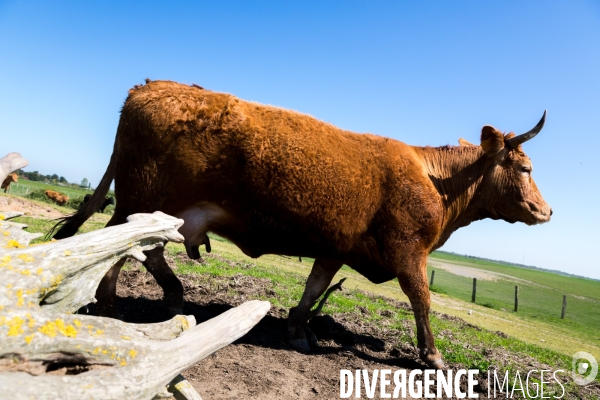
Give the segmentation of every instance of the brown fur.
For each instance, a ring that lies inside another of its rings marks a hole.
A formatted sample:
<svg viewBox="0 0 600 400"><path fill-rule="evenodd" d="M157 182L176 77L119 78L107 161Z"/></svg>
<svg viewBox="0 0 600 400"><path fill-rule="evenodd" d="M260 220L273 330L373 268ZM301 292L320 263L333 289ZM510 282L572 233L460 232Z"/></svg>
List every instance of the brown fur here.
<svg viewBox="0 0 600 400"><path fill-rule="evenodd" d="M15 173L9 173L3 181L0 187L0 189L4 189L4 193L6 193L9 191L10 185L13 182L18 182L18 175Z"/></svg>
<svg viewBox="0 0 600 400"><path fill-rule="evenodd" d="M415 313L421 357L433 367L443 365L435 346L428 319L429 295L426 272L427 254L442 245L455 230L476 220L488 217L531 224L549 221L551 210L543 200L530 176L521 170L531 163L519 148L511 149L504 145L505 136L489 125L482 129L482 146L427 148L410 146L395 140L368 134L357 134L342 130L304 114L240 100L233 96L166 81L154 81L130 91L123 107L110 165L92 199L57 232L56 238L71 236L102 201L114 176L117 205L109 225L121 224L131 213L161 211L184 218L186 222L181 229L189 256L198 257L197 246L207 242L206 231L213 231L233 241L252 258L268 253L317 258L299 307L290 319L290 336L303 349L308 308L324 290L342 264L347 264L374 282L383 282L397 277L411 302ZM114 283L120 267L115 267L106 276L97 292L98 301L110 303L106 310L114 313ZM166 265L155 263L153 269L158 270Z"/></svg>
<svg viewBox="0 0 600 400"><path fill-rule="evenodd" d="M69 197L58 192L51 190L46 190L45 193L48 198L56 203L60 205L63 205L67 203L69 199Z"/></svg>

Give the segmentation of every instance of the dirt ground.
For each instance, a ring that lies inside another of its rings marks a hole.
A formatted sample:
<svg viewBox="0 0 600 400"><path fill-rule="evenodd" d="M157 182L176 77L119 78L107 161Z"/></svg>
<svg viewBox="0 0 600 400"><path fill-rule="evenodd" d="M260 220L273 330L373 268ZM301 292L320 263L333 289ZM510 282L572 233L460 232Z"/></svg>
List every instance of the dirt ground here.
<svg viewBox="0 0 600 400"><path fill-rule="evenodd" d="M50 205L40 205L35 203L18 197L3 195L0 198L0 210L7 212L9 211L22 212L25 216L40 217L47 219L56 219L64 216L64 214L54 208Z"/></svg>
<svg viewBox="0 0 600 400"><path fill-rule="evenodd" d="M319 347L310 354L300 354L287 345L287 310L272 308L265 318L244 337L197 364L183 373L204 399L332 399L340 397L340 370L375 369L407 370L427 368L418 360L418 350L410 344L396 349L389 344L394 342L394 331L373 327L363 323L357 315L318 316L311 320L310 327L319 339ZM184 288L186 304L183 313L194 315L199 324L257 295L274 296L270 281L241 275L229 278L217 278L199 275L180 275ZM117 290L120 310L125 321L140 323L157 322L169 318L161 302L162 291L149 274L135 266L120 274ZM398 302L397 307L408 308L407 304ZM378 387L374 398L380 398ZM467 323L457 319L457 323Z"/></svg>

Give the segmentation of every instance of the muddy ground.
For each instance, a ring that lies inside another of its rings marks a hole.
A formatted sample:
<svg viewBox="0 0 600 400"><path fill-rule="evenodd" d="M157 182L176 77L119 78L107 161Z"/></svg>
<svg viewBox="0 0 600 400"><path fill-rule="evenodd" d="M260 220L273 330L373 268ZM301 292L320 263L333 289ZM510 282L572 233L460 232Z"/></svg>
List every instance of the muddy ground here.
<svg viewBox="0 0 600 400"><path fill-rule="evenodd" d="M205 399L334 399L340 396L340 370L373 369L423 369L427 367L418 360L418 350L411 344L394 348L390 343L395 343L393 331L375 327L362 322L358 314L314 317L309 325L319 339L319 347L310 354L300 354L287 345L287 310L272 308L266 317L244 337L182 373ZM179 275L184 287L186 304L183 313L194 315L199 324L256 296L274 297L270 281L241 275L226 278L195 275ZM118 283L119 308L125 321L140 323L157 322L170 318L161 302L162 291L150 274L140 269L137 263L131 268L121 273ZM407 308L408 304L396 302L398 307ZM378 387L374 398L380 398ZM456 317L457 324L466 323Z"/></svg>

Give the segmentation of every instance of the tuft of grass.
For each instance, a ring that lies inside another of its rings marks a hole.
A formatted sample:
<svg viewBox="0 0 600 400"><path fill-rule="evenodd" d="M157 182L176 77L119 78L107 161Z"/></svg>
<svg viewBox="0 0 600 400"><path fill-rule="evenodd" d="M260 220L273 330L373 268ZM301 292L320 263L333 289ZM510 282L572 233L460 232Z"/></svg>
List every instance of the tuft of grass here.
<svg viewBox="0 0 600 400"><path fill-rule="evenodd" d="M432 292L440 294L447 294L446 290L436 285L433 285L429 287L429 290Z"/></svg>

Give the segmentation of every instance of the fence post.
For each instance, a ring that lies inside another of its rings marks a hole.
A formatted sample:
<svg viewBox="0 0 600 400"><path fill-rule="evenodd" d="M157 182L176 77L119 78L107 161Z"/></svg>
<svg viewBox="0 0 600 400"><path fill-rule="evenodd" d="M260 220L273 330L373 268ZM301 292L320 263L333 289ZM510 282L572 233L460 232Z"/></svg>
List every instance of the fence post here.
<svg viewBox="0 0 600 400"><path fill-rule="evenodd" d="M472 302L475 303L476 301L476 291L477 279L475 278L473 278L473 283L472 298Z"/></svg>
<svg viewBox="0 0 600 400"><path fill-rule="evenodd" d="M429 287L433 286L435 273L435 270L432 270L430 284L429 286L431 286Z"/></svg>
<svg viewBox="0 0 600 400"><path fill-rule="evenodd" d="M562 306L561 319L564 319L565 315L566 308L567 304L567 296L565 295L563 295L563 302Z"/></svg>
<svg viewBox="0 0 600 400"><path fill-rule="evenodd" d="M517 286L515 286L515 297L514 312L516 312L518 311L518 307L519 297L518 299L519 291L519 287Z"/></svg>

